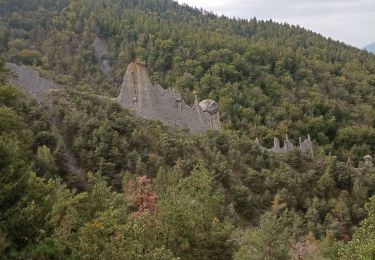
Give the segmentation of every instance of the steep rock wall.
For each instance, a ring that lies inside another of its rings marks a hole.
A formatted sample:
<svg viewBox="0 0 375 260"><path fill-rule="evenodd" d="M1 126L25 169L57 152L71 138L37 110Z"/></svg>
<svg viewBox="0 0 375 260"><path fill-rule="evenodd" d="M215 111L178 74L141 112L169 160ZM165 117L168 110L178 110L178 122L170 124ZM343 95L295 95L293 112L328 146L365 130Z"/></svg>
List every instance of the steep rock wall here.
<svg viewBox="0 0 375 260"><path fill-rule="evenodd" d="M153 85L147 72L145 65L140 63L133 62L128 67L124 77L121 92L117 99L117 100L121 105L134 111L139 116L150 119L156 119L166 124L183 128L187 128L194 132L201 132L206 131L211 128L211 127L202 120L197 113L197 108L186 105L178 92L170 89L164 89L159 85Z"/></svg>

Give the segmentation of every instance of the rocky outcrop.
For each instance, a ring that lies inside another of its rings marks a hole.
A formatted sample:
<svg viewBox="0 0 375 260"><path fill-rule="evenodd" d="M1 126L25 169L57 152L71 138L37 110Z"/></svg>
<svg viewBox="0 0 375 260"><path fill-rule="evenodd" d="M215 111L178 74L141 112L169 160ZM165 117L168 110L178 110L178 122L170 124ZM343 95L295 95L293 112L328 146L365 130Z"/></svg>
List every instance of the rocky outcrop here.
<svg viewBox="0 0 375 260"><path fill-rule="evenodd" d="M39 72L29 67L23 65L19 65L12 63L6 63L6 68L12 72L15 77L11 77L10 82L23 88L34 98L39 102L43 102L47 97L48 93L52 90L57 89L61 89L62 86L44 78L40 76Z"/></svg>
<svg viewBox="0 0 375 260"><path fill-rule="evenodd" d="M199 105L203 112L205 112L209 114L214 114L218 113L219 109L218 103L215 101L208 99L207 99L200 102Z"/></svg>
<svg viewBox="0 0 375 260"><path fill-rule="evenodd" d="M94 47L97 59L101 69L104 74L109 75L112 69L109 62L109 58L108 45L106 40L97 36L94 41L93 43L93 47Z"/></svg>
<svg viewBox="0 0 375 260"><path fill-rule="evenodd" d="M295 146L289 139L287 135L286 134L286 139L285 139L283 147L280 146L280 142L278 138L274 137L274 144L272 148L268 149L262 146L258 138L256 138L255 142L260 148L263 151L274 152L272 153L280 154L287 153L297 149L303 153L308 155L313 158L314 156L313 143L309 135L308 134L308 138L302 141L302 139L300 136L299 140L299 146Z"/></svg>
<svg viewBox="0 0 375 260"><path fill-rule="evenodd" d="M364 166L368 168L372 167L373 165L372 159L374 159L369 155L367 155L363 157L364 162Z"/></svg>
<svg viewBox="0 0 375 260"><path fill-rule="evenodd" d="M198 108L197 113L200 113L199 118L201 118L205 124L209 126L211 129L220 130L221 128L220 120L219 107L218 103L215 101L208 99L201 101L198 105L196 97L195 100L196 104L195 104L194 108Z"/></svg>
<svg viewBox="0 0 375 260"><path fill-rule="evenodd" d="M154 119L159 120L163 123L180 128L187 128L193 133L206 131L210 129L220 130L220 124L219 107L216 101L206 99L198 104L197 97L193 107L186 105L179 92L172 89L163 89L159 84L153 85L144 64L134 62L129 65L124 77L120 94L115 100L121 105L134 111L136 115L148 119ZM64 87L40 76L36 70L26 66L7 63L6 67L16 75L11 81L23 88L34 98L39 102L43 102L47 100L48 94L51 90L58 90ZM97 97L108 99L107 97L99 96Z"/></svg>
<svg viewBox="0 0 375 260"><path fill-rule="evenodd" d="M149 119L156 119L168 125L175 126L181 128L187 128L194 132L202 132L211 129L215 129L210 120L211 116L206 116L207 113L203 111L196 101L196 105L193 107L188 106L177 91L170 89L163 89L159 84L153 85L151 81L144 64L133 62L128 67L123 79L123 82L121 92L117 99L117 100L121 105L134 111L139 116Z"/></svg>

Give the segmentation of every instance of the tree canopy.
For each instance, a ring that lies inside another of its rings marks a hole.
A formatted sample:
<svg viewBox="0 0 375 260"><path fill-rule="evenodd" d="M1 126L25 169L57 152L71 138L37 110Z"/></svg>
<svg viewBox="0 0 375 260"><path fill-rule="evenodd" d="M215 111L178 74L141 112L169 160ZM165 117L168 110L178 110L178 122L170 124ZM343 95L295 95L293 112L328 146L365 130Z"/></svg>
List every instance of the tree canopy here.
<svg viewBox="0 0 375 260"><path fill-rule="evenodd" d="M8 81L11 76L0 61L0 258L9 259L309 259L374 259L373 225L375 184L375 168L363 165L362 157L375 154L374 110L375 56L296 26L268 21L233 19L221 17L168 0L1 0L0 5L0 43L1 59L34 67L44 76L67 86L64 90L51 92L47 102L38 104L19 88ZM195 90L201 98L210 98L218 101L223 121L223 130L193 135L184 130L168 127L156 121L142 119L107 98L117 96L127 64L135 60L145 63L154 83L177 89L187 103L193 103ZM257 136L265 146L270 146L274 137L283 138L287 133L292 141L309 133L314 140L315 158L296 150L282 155L262 151L254 141ZM97 36L107 40L109 48L109 62L113 69L109 77L100 71L92 43Z"/></svg>

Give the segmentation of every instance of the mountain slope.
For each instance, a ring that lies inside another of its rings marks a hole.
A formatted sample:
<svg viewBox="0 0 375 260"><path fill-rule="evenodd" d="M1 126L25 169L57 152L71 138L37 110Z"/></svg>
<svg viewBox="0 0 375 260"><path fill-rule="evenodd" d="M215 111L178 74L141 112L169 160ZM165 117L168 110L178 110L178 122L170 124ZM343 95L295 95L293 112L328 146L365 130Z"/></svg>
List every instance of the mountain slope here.
<svg viewBox="0 0 375 260"><path fill-rule="evenodd" d="M375 137L374 122L375 56L298 27L253 19L249 21L220 17L166 0L2 0L0 4L0 48L5 61L37 67L41 76L72 88L51 92L47 103L37 104L6 81L6 72L0 62L0 177L0 190L0 259L218 259L275 258L286 259L290 256L313 258L341 259L336 252L345 253L343 241L350 240L354 229L366 216L366 201L375 194L374 168L366 155L375 153ZM126 68L133 60L146 64L153 83L180 91L188 104L192 104L195 90L201 98L218 100L223 121L223 131L194 135L166 126L159 122L142 119L105 96L118 97ZM278 154L262 148L254 141L257 136L264 147L270 148L274 137L283 138L288 134L290 143L298 144L298 137L309 135L314 142L314 158L296 150ZM95 39L100 39L106 44L95 50Z"/></svg>
<svg viewBox="0 0 375 260"><path fill-rule="evenodd" d="M267 144L271 144L274 136L281 138L287 133L294 139L309 134L328 151L336 153L343 161L350 155L359 161L365 153L374 152L371 138L365 134L372 125L373 102L375 58L364 52L297 27L255 20L235 20L202 13L197 10L179 5L171 1L121 1L117 0L107 1L97 0L91 1L59 2L60 9L53 8L44 3L53 1L39 1L45 5L45 11L32 6L19 8L18 15L4 11L2 25L4 34L2 47L8 50L5 58L11 61L38 65L55 75L57 81L116 96L119 92L122 77L128 64L135 59L146 63L153 81L163 86L176 88L182 95L186 102L192 104L194 90L198 93L200 99L210 98L219 102L224 128L239 131L254 138L259 137ZM102 74L95 60L95 52L91 45L98 34L108 42L110 63L113 68L112 76L108 77ZM355 132L363 136L353 143L350 134ZM5 35L16 35L12 39ZM358 147L348 152L354 145ZM44 17L42 22L38 17ZM24 20L30 21L25 25Z"/></svg>
<svg viewBox="0 0 375 260"><path fill-rule="evenodd" d="M366 50L370 52L375 53L375 42L371 44L370 44L363 48Z"/></svg>

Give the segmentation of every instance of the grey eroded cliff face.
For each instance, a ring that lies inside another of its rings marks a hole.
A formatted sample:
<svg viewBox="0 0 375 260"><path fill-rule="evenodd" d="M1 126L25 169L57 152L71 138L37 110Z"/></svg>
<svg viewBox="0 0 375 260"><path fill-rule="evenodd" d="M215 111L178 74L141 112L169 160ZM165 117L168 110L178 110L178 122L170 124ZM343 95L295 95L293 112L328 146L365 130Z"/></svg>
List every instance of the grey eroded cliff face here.
<svg viewBox="0 0 375 260"><path fill-rule="evenodd" d="M168 125L175 126L181 128L188 128L192 132L203 132L213 128L206 118L205 114L200 107L196 105L193 107L186 105L179 93L171 89L164 89L159 85L153 85L147 72L145 65L139 63L133 62L128 67L124 77L121 92L117 99L117 100L121 105L134 111L137 116L149 119L156 119Z"/></svg>
<svg viewBox="0 0 375 260"><path fill-rule="evenodd" d="M176 91L171 89L164 89L159 85L153 85L147 72L146 67L142 64L133 62L129 65L125 74L120 95L114 100L124 107L131 109L137 115L144 118L160 120L164 124L181 128L188 128L192 133L204 132L210 129L220 130L220 118L218 110L218 105L215 101L209 100L205 100L200 103L196 100L193 107L186 105L180 94ZM22 65L18 65L11 63L7 63L6 67L16 75L11 80L11 82L23 88L34 98L40 103L48 101L48 95L51 90L56 90L63 89L64 87L42 77L39 74L35 69ZM109 99L107 97L99 96L97 97Z"/></svg>
<svg viewBox="0 0 375 260"><path fill-rule="evenodd" d="M39 72L29 67L23 65L19 65L12 63L6 63L6 68L12 72L16 76L9 80L14 84L19 86L24 89L34 98L39 102L43 102L46 99L49 92L54 89L59 89L63 88L62 86L44 78L40 76Z"/></svg>
<svg viewBox="0 0 375 260"><path fill-rule="evenodd" d="M109 63L109 58L108 45L106 40L97 36L94 41L93 43L93 47L94 47L97 59L101 69L104 74L109 75L112 69Z"/></svg>

